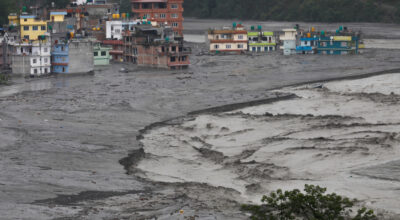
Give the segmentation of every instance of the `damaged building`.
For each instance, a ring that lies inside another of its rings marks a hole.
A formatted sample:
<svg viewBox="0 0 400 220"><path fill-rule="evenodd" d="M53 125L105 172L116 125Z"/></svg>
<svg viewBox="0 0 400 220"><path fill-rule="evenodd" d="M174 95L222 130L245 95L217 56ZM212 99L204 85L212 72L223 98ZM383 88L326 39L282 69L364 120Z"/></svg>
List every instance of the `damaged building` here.
<svg viewBox="0 0 400 220"><path fill-rule="evenodd" d="M191 53L191 48L185 47L181 38L175 38L174 32L173 28L169 27L154 26L150 24L145 24L143 25L137 26L133 32L127 31L124 35L124 56L125 61L137 64L139 66L173 69L182 69L186 68L190 65L189 56Z"/></svg>

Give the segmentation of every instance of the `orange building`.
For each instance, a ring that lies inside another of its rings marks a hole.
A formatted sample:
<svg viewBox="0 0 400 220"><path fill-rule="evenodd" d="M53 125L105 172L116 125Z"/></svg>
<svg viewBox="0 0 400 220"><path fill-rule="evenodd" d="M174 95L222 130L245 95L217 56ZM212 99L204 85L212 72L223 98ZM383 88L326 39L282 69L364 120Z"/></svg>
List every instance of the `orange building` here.
<svg viewBox="0 0 400 220"><path fill-rule="evenodd" d="M160 23L166 23L172 27L175 34L182 36L183 26L183 0L132 0L132 11L136 17L146 17L147 19L151 19Z"/></svg>

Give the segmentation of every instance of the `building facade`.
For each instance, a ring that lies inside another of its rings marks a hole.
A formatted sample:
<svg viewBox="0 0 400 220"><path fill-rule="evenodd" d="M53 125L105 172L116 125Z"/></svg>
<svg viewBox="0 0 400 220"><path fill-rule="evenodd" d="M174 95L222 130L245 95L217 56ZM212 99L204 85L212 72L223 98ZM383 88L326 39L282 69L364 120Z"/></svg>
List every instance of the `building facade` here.
<svg viewBox="0 0 400 220"><path fill-rule="evenodd" d="M276 39L273 32L267 32L259 31L257 32L248 32L248 39L249 43L248 44L249 51L254 52L268 52L275 51L276 49Z"/></svg>
<svg viewBox="0 0 400 220"><path fill-rule="evenodd" d="M111 60L118 62L123 62L124 60L124 44L123 40L105 40L102 42L103 46L109 47L113 48L109 51L110 57L111 55Z"/></svg>
<svg viewBox="0 0 400 220"><path fill-rule="evenodd" d="M319 37L315 37L308 36L300 38L300 46L297 46L296 49L297 53L300 54L314 54L316 53L316 49L318 45L319 41Z"/></svg>
<svg viewBox="0 0 400 220"><path fill-rule="evenodd" d="M284 55L289 55L296 54L297 34L297 29L283 29L284 34L281 37L280 35L280 39L283 43L283 47L282 45Z"/></svg>
<svg viewBox="0 0 400 220"><path fill-rule="evenodd" d="M191 53L191 49L183 46L183 41L179 40L175 40L174 31L168 27L152 27L152 25L144 25L142 26L138 26L134 32L126 34L124 38L125 52L124 56L126 61L131 62L139 66L172 69L184 69L189 67L190 63L189 57Z"/></svg>
<svg viewBox="0 0 400 220"><path fill-rule="evenodd" d="M207 43L209 46L209 51L212 53L226 52L229 53L236 53L240 54L248 50L248 36L247 32L242 25L234 25L232 29L227 28L220 30L208 30Z"/></svg>
<svg viewBox="0 0 400 220"><path fill-rule="evenodd" d="M86 73L94 71L94 61L93 44L91 41L83 39L71 39L73 40L62 42L58 42L53 45L52 56L52 62L53 72L56 73L70 74L71 73Z"/></svg>
<svg viewBox="0 0 400 220"><path fill-rule="evenodd" d="M38 42L36 43L18 43L13 45L14 51L12 58L12 72L16 74L21 74L33 76L39 76L51 73L51 46L49 42Z"/></svg>
<svg viewBox="0 0 400 220"><path fill-rule="evenodd" d="M39 39L39 36L44 36L47 32L47 21L43 20L36 19L36 17L32 15L21 15L20 18L20 27L21 39L29 40L31 41L35 41Z"/></svg>
<svg viewBox="0 0 400 220"><path fill-rule="evenodd" d="M140 18L153 19L158 23L166 24L172 27L175 35L178 36L178 35L182 36L183 28L183 10L184 12L183 5L183 0L132 0L132 11L136 17Z"/></svg>
<svg viewBox="0 0 400 220"><path fill-rule="evenodd" d="M337 55L358 54L359 44L359 38L356 36L332 36L328 37L322 36L318 42L318 46L317 50L318 54L335 55Z"/></svg>
<svg viewBox="0 0 400 220"><path fill-rule="evenodd" d="M99 44L96 44L93 49L94 53L93 55L94 57L94 64L95 66L108 65L110 64L110 61L111 57L109 53L111 49L110 47L103 47Z"/></svg>

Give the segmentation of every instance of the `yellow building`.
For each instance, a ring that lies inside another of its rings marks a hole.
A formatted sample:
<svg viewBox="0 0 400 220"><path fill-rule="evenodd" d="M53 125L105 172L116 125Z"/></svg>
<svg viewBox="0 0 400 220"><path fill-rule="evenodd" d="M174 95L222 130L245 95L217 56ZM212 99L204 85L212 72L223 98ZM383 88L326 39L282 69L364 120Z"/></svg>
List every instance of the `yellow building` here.
<svg viewBox="0 0 400 220"><path fill-rule="evenodd" d="M42 35L46 35L44 34L47 33L47 21L43 20L39 20L34 17L36 16L30 15L21 15L20 17L21 35L21 39L36 40L38 40L38 36Z"/></svg>
<svg viewBox="0 0 400 220"><path fill-rule="evenodd" d="M50 13L50 22L63 22L65 17L66 14L67 16L67 12L65 11L53 11L51 12Z"/></svg>
<svg viewBox="0 0 400 220"><path fill-rule="evenodd" d="M8 17L10 27L11 26L19 26L19 18L17 14L13 13L11 13Z"/></svg>

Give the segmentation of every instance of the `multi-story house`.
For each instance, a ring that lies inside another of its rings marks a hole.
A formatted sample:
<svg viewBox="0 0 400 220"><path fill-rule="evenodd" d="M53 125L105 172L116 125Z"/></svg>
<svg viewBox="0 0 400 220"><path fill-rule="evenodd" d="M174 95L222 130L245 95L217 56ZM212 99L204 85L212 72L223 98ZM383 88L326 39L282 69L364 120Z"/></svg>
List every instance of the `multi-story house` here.
<svg viewBox="0 0 400 220"><path fill-rule="evenodd" d="M41 40L33 43L31 42L26 42L16 43L13 45L14 51L12 58L12 72L16 74L21 74L33 76L38 76L51 73L51 46L49 41L43 41Z"/></svg>
<svg viewBox="0 0 400 220"><path fill-rule="evenodd" d="M44 36L47 32L47 21L38 19L33 15L21 15L20 18L20 27L21 39L33 41L39 40L39 36Z"/></svg>
<svg viewBox="0 0 400 220"><path fill-rule="evenodd" d="M106 47L102 46L99 44L95 44L93 49L94 53L93 55L94 57L94 65L96 66L109 65L111 57L109 53L111 49L110 47Z"/></svg>
<svg viewBox="0 0 400 220"><path fill-rule="evenodd" d="M317 50L318 54L337 55L358 54L359 46L359 38L356 36L321 36L319 41Z"/></svg>
<svg viewBox="0 0 400 220"><path fill-rule="evenodd" d="M300 38L300 45L296 47L296 50L298 54L315 54L318 46L319 40L320 38L317 36L311 36L311 33L307 33L307 35Z"/></svg>
<svg viewBox="0 0 400 220"><path fill-rule="evenodd" d="M176 36L178 35L182 36L183 28L183 0L132 0L132 11L136 17L149 19L153 19L158 23L166 24L172 27L173 31Z"/></svg>
<svg viewBox="0 0 400 220"><path fill-rule="evenodd" d="M276 39L273 32L264 32L260 30L256 32L257 31L248 32L248 41L249 41L248 45L249 51L254 52L266 52L275 51L276 49Z"/></svg>
<svg viewBox="0 0 400 220"><path fill-rule="evenodd" d="M248 37L247 32L244 28L243 25L234 23L232 28L224 28L221 30L208 30L207 43L209 46L209 51L212 53L217 53L221 52L230 53L242 53L248 50Z"/></svg>
<svg viewBox="0 0 400 220"><path fill-rule="evenodd" d="M136 27L134 32L129 32L124 36L125 54L125 60L136 64L139 66L173 69L182 69L187 68L190 64L189 56L191 53L191 49L183 46L183 40L175 40L174 32L172 28L168 27L154 27L150 24L149 24Z"/></svg>
<svg viewBox="0 0 400 220"><path fill-rule="evenodd" d="M94 63L93 42L87 39L75 39L75 38L68 41L58 42L53 45L52 58L53 73L86 73L94 71Z"/></svg>
<svg viewBox="0 0 400 220"><path fill-rule="evenodd" d="M118 40L122 40L122 35L124 31L134 31L135 26L136 26L142 22L139 20L129 20L125 19L127 20L114 20L106 21L106 38L109 39Z"/></svg>
<svg viewBox="0 0 400 220"><path fill-rule="evenodd" d="M298 53L296 51L297 36L298 30L296 29L283 29L284 34L280 36L280 40L283 41L283 47L282 45L284 55L290 55Z"/></svg>
<svg viewBox="0 0 400 220"><path fill-rule="evenodd" d="M103 40L102 42L103 46L109 47L113 48L109 51L110 56L113 61L122 62L124 61L124 44L123 40Z"/></svg>

